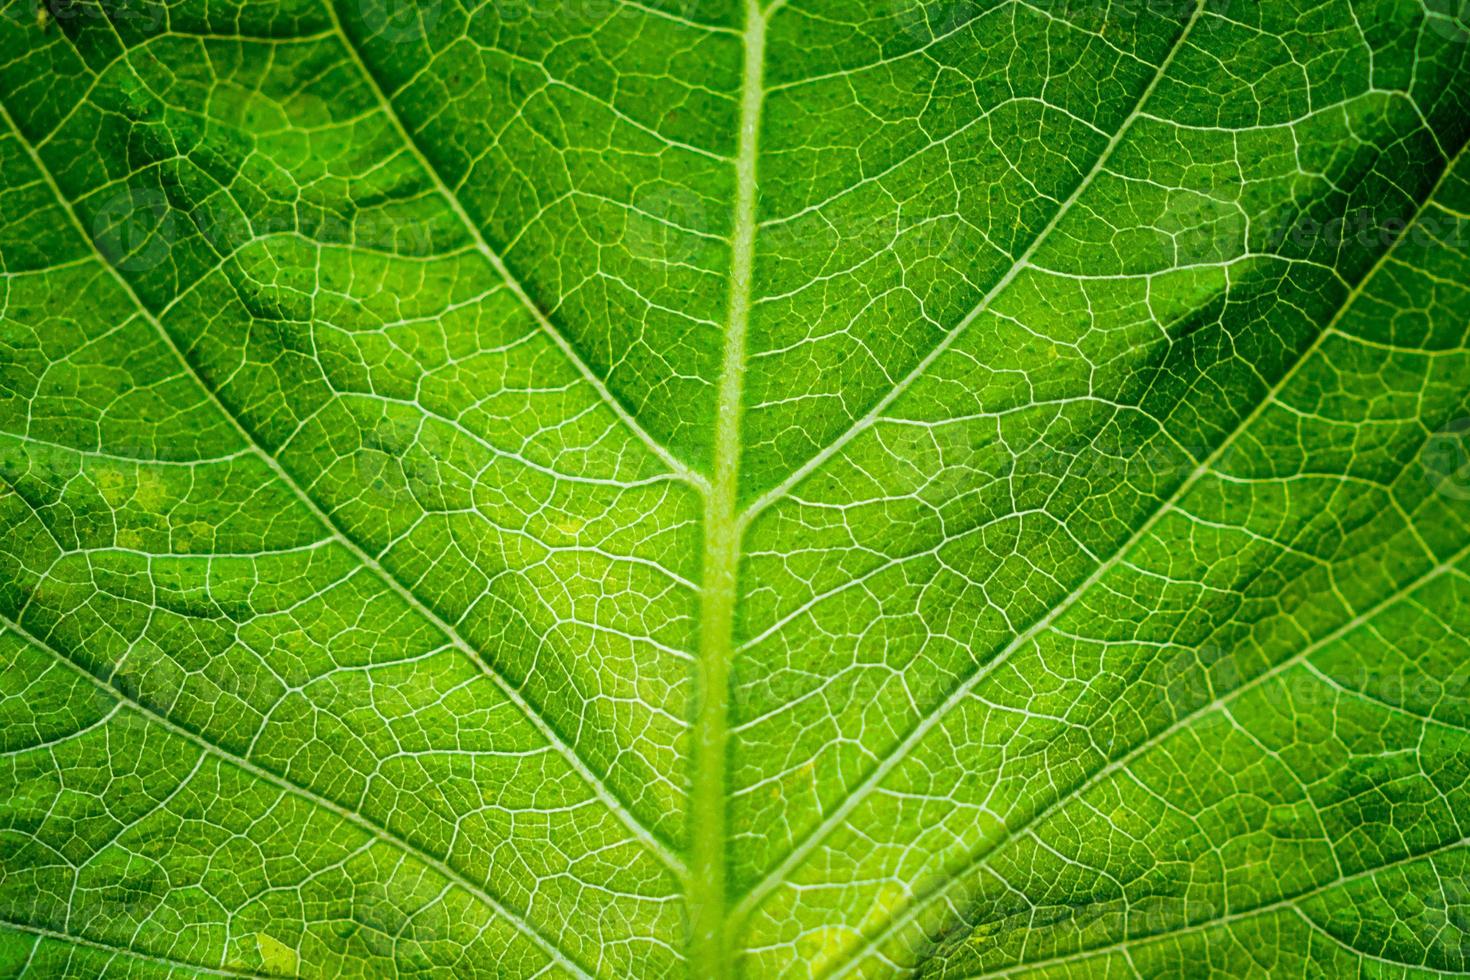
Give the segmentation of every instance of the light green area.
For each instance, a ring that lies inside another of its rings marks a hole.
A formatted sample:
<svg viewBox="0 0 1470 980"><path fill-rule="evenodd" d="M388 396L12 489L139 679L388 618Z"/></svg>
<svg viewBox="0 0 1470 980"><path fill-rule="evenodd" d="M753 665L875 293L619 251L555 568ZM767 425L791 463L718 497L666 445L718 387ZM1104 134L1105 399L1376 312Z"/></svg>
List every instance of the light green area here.
<svg viewBox="0 0 1470 980"><path fill-rule="evenodd" d="M1470 974L1470 154L1470 27L1457 3L1374 0L1066 3L1061 0L489 0L136 0L0 3L0 976L605 977L1426 977Z"/></svg>

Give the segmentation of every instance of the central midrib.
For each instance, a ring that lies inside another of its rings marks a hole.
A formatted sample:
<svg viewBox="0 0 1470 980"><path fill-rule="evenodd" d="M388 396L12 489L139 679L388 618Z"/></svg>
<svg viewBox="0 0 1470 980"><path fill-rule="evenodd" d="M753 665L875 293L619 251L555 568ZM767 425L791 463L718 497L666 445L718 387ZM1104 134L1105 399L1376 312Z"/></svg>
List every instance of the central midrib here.
<svg viewBox="0 0 1470 980"><path fill-rule="evenodd" d="M716 410L712 477L705 506L691 798L691 861L687 888L690 923L688 958L692 975L718 980L730 976L733 963L726 881L727 761L729 676L741 541L738 489L746 338L751 302L757 215L757 179L766 22L781 0L764 12L757 0L747 0L745 12L743 74L739 124L729 300Z"/></svg>

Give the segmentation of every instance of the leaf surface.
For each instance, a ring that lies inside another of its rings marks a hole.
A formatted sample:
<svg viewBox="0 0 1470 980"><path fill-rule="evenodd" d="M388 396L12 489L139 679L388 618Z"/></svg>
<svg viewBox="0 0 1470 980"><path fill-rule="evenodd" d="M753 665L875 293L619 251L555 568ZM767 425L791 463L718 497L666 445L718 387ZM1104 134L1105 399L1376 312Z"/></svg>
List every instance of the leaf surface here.
<svg viewBox="0 0 1470 980"><path fill-rule="evenodd" d="M6 1L0 21L0 964L6 976L534 977L1444 976L1470 974L1470 256L1470 29L1455 5L1400 0L1161 3L634 0L79 2Z"/></svg>

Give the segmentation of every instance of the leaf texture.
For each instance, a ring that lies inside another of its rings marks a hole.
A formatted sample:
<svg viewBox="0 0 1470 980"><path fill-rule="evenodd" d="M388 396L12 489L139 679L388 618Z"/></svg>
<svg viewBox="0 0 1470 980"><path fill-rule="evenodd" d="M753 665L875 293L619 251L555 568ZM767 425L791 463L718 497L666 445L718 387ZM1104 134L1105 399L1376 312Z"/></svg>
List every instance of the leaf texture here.
<svg viewBox="0 0 1470 980"><path fill-rule="evenodd" d="M1470 51L1467 11L1436 0L921 0L424 0L3 0L0 49L0 974L43 977L1432 977L1470 974Z"/></svg>

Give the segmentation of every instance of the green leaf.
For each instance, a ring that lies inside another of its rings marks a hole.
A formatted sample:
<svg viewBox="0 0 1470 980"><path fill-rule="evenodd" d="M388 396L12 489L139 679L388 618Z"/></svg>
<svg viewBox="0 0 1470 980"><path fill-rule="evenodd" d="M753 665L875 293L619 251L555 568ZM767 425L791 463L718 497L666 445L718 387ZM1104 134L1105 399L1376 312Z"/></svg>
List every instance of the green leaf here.
<svg viewBox="0 0 1470 980"><path fill-rule="evenodd" d="M1436 976L1470 974L1470 103L1470 21L1459 0L1021 0L486 0L3 0L0 38L0 975L13 976L593 977Z"/></svg>

